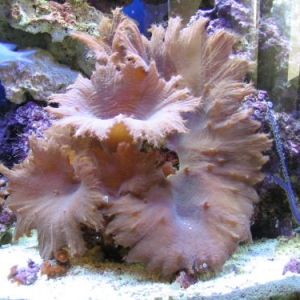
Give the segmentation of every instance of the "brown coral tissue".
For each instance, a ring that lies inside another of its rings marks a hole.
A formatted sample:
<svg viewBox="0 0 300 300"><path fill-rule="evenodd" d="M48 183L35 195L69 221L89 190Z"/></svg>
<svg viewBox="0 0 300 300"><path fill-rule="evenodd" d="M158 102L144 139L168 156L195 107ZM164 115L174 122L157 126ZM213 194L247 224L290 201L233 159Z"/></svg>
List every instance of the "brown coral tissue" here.
<svg viewBox="0 0 300 300"><path fill-rule="evenodd" d="M99 26L99 36L91 36L85 33L76 32L72 35L94 51L96 66L90 79L80 75L64 94L53 94L48 102L57 104L46 109L58 118L46 132L43 140L31 137L31 153L25 161L11 169L1 166L0 170L9 180L8 206L17 214L15 240L24 234L29 235L32 229L37 229L40 253L44 259L50 259L63 247L67 247L70 255L82 255L86 248L81 229L83 225L100 232L103 239L128 250L124 259L129 262L144 263L148 271L159 271L165 278L182 271L191 276L220 268L237 248L240 242L252 239L249 228L254 204L259 199L252 186L264 178L260 170L267 159L261 152L270 146L270 141L265 134L257 133L260 124L251 118L252 111L243 105L244 97L255 91L251 84L242 82L252 63L233 55L232 50L237 38L231 33L223 29L209 36L205 31L207 20L203 18L184 28L179 18L170 19L168 27L156 26L151 27L152 36L149 40L140 34L135 23L125 17L118 8L111 19L104 17ZM173 153L176 164L166 158L165 152Z"/></svg>
<svg viewBox="0 0 300 300"><path fill-rule="evenodd" d="M50 260L45 260L47 261L44 261L41 267L41 275L45 275L49 278L53 278L60 277L66 275L66 274L68 270L68 266L60 265L56 264L52 264Z"/></svg>

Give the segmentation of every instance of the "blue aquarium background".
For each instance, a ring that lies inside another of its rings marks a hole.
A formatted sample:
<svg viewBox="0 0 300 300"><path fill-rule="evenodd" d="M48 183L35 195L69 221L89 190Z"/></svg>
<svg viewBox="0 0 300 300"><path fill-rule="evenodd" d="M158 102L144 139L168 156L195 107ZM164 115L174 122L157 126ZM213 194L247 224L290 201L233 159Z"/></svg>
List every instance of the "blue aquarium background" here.
<svg viewBox="0 0 300 300"><path fill-rule="evenodd" d="M155 4L150 3L146 3L140 0L134 0L131 4L123 7L123 12L129 16L137 21L140 32L147 36L149 36L148 30L152 24L158 24L164 22L162 21L167 21L168 17L168 1L163 1L163 3Z"/></svg>

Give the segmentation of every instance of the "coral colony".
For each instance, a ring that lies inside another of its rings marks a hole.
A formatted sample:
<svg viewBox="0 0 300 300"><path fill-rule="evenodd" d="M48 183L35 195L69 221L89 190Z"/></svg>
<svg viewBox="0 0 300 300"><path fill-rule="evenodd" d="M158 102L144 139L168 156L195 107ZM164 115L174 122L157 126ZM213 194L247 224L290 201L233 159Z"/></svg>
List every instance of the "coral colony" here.
<svg viewBox="0 0 300 300"><path fill-rule="evenodd" d="M188 27L183 29L179 18L170 18L167 30L160 25L151 27L152 37L147 39L139 33L137 26L117 9L113 14L113 19L103 18L99 26L99 36L95 37L81 32L72 33L73 37L81 41L94 51L96 66L91 78L78 77L65 94L55 94L50 97L48 111L58 119L45 132L44 140L31 135L30 142L31 151L25 160L11 169L1 166L0 170L9 180L8 205L18 217L14 238L29 235L32 229L37 229L40 254L45 259L50 259L65 246L72 256L85 254L86 248L81 228L85 226L101 233L102 244L111 243L127 250L124 259L128 262L139 262L144 264L149 271L158 271L164 278L183 271L192 276L220 268L237 248L240 241L251 240L250 223L254 203L259 200L253 186L265 176L259 171L268 158L260 153L272 144L266 134L256 132L261 124L251 118L252 110L243 105L243 98L254 91L253 85L242 82L245 75L252 67L248 61L231 54L237 37L225 30L220 30L209 36L205 31L207 19L201 18ZM165 150L177 154L176 165L165 154Z"/></svg>

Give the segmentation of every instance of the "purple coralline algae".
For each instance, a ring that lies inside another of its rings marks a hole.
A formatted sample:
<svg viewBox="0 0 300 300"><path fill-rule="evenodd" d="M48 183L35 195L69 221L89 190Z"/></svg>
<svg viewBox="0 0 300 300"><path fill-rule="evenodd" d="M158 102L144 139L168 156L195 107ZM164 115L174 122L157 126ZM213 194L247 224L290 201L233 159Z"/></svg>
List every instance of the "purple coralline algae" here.
<svg viewBox="0 0 300 300"><path fill-rule="evenodd" d="M0 161L7 166L11 166L16 163L20 162L27 157L29 150L29 146L28 137L33 134L41 138L43 135L43 131L51 125L51 116L43 109L42 105L36 103L31 101L24 104L26 105L16 106L12 105L10 110L1 113L0 118L0 138L1 142L0 147Z"/></svg>
<svg viewBox="0 0 300 300"><path fill-rule="evenodd" d="M13 212L8 208L5 200L4 200L7 195L6 191L4 190L3 189L6 183L6 180L2 179L0 179L0 246L3 245L8 244L12 241L12 236L11 229L14 224L16 220L16 218Z"/></svg>
<svg viewBox="0 0 300 300"><path fill-rule="evenodd" d="M228 0L216 0L215 6L215 10L212 12L215 17L213 17L211 22L209 25L210 30L215 31L217 27L218 29L223 28L228 28L230 29L235 28L239 33L244 32L249 32L253 25L252 10L252 4L249 5L249 1L245 0L244 1Z"/></svg>
<svg viewBox="0 0 300 300"><path fill-rule="evenodd" d="M0 204L0 234L7 231L7 226L9 226L15 221L15 217L13 213L11 211L7 206L5 203L1 203L3 204Z"/></svg>
<svg viewBox="0 0 300 300"><path fill-rule="evenodd" d="M284 275L289 271L293 273L295 273L299 274L300 272L300 257L296 257L298 258L291 258L289 262L284 266L283 272L282 274Z"/></svg>
<svg viewBox="0 0 300 300"><path fill-rule="evenodd" d="M34 283L38 278L38 276L37 275L40 269L40 265L29 259L28 262L27 267L23 267L19 268L18 266L13 266L10 270L8 277L12 282L15 282L21 285L30 285Z"/></svg>
<svg viewBox="0 0 300 300"><path fill-rule="evenodd" d="M267 92L262 90L257 90L256 93L246 97L245 100L245 105L253 109L253 113L252 117L257 121L261 122L261 127L259 131L272 134L272 131L270 117L268 113L268 109L271 111L277 124L285 155L287 160L292 160L292 163L288 162L291 172L295 167L299 168L299 162L297 162L300 152L300 123L297 118L290 114L283 112L278 112L273 109L274 105ZM277 154L275 149L270 149L271 151L267 154L271 155L269 163L270 172L277 173L279 170L279 163L274 161L278 161Z"/></svg>
<svg viewBox="0 0 300 300"><path fill-rule="evenodd" d="M256 206L253 223L252 230L254 237L275 237L282 235L289 237L293 235L293 228L295 224L289 206L286 191L273 179L276 177L282 178L284 182L282 163L278 151L274 142L272 149L271 147L267 152L270 161L262 168L266 175L263 181L256 185L256 189L261 199L260 203ZM299 174L300 168L300 121L290 114L283 112L276 112L272 109L273 103L269 98L267 92L263 91L257 91L256 94L246 97L245 105L253 108L253 118L261 122L261 132L269 133L274 139L274 134L272 130L270 115L268 115L268 109L271 111L275 121L276 121L284 155L286 167L289 175L294 194L299 196L300 192L299 184L300 178Z"/></svg>
<svg viewBox="0 0 300 300"><path fill-rule="evenodd" d="M213 9L202 9L198 10L196 14L191 18L191 22L196 19L202 16L206 17L210 19L210 21L207 27L207 32L211 34L222 28L226 28L234 31L242 37L241 40L242 41L239 46L239 54L244 56L250 60L255 60L257 55L257 40L256 19L253 17L256 13L255 8L252 3L247 0L240 1L232 0L216 0L215 5Z"/></svg>

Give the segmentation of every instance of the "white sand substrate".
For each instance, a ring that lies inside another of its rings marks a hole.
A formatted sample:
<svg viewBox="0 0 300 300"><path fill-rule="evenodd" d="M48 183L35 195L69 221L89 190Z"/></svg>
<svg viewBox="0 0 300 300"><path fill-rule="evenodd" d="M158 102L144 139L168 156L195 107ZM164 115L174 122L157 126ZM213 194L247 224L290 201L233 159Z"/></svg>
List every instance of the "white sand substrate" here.
<svg viewBox="0 0 300 300"><path fill-rule="evenodd" d="M38 253L36 236L29 238L22 238L17 244L0 247L0 299L29 300L48 300L60 299L85 300L104 299L113 300L117 299L152 300L172 300L179 299L184 300L191 299L195 300L208 299L244 299L248 300L255 299L268 299L275 296L283 299L293 293L300 292L300 275L288 271L284 276L282 272L284 267L291 257L300 257L300 237L291 240L279 239L257 241L250 244L242 245L229 261L225 265L222 271L215 275L210 279L204 279L186 289L182 289L177 282L170 283L159 279L156 275L145 272L143 266L132 264L104 262L96 259L81 259L73 263L66 276L54 279L48 279L44 276L39 276L37 281L33 285L24 286L13 283L7 278L10 268L15 265L26 266L28 258L40 264L42 261Z"/></svg>

